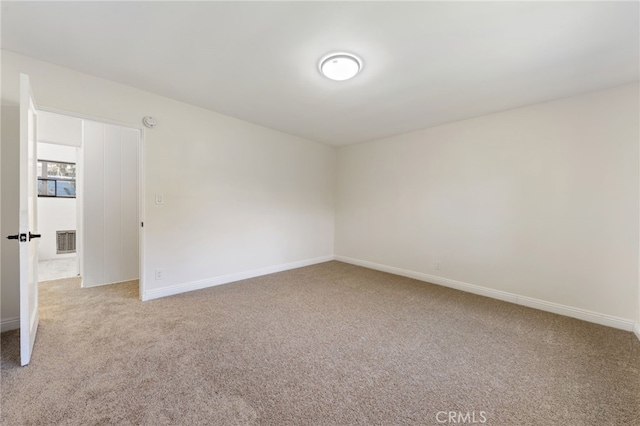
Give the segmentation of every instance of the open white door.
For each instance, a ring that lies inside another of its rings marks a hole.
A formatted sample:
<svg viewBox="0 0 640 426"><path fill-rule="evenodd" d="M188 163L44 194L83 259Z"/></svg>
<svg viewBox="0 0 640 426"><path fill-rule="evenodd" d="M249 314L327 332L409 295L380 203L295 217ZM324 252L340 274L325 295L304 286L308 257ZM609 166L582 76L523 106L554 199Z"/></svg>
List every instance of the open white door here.
<svg viewBox="0 0 640 426"><path fill-rule="evenodd" d="M36 214L37 208L37 168L36 145L37 115L28 75L20 74L20 168L19 177L20 181L19 230L17 237L19 246L20 290L20 343L21 365L27 365L30 361L39 321L38 308L37 245L38 239Z"/></svg>

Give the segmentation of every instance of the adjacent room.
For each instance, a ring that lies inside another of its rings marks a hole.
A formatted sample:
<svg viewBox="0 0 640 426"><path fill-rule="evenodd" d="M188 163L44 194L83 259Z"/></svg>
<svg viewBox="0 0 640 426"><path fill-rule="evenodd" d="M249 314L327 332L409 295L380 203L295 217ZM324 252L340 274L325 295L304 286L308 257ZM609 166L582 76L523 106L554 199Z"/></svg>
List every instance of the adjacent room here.
<svg viewBox="0 0 640 426"><path fill-rule="evenodd" d="M412 424L567 425L640 425L640 2L35 2L1 1L1 275L1 424L280 425Z"/></svg>

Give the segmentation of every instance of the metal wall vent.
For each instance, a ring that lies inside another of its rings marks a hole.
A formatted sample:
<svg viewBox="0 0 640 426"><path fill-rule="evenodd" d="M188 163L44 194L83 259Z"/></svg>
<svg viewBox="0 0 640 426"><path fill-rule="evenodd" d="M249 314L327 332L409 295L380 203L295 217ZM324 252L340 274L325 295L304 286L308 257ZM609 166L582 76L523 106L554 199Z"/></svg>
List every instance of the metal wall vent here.
<svg viewBox="0 0 640 426"><path fill-rule="evenodd" d="M57 237L57 249L56 254L76 253L76 230L69 230L67 231L56 231Z"/></svg>

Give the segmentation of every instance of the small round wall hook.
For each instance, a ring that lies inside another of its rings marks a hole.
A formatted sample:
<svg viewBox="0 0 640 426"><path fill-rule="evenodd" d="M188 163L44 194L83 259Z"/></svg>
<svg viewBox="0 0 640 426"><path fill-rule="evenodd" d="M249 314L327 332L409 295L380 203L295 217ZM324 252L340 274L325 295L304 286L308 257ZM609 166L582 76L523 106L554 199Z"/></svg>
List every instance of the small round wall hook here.
<svg viewBox="0 0 640 426"><path fill-rule="evenodd" d="M157 120L154 118L150 116L145 116L142 121L145 126L149 128L154 128L157 124Z"/></svg>

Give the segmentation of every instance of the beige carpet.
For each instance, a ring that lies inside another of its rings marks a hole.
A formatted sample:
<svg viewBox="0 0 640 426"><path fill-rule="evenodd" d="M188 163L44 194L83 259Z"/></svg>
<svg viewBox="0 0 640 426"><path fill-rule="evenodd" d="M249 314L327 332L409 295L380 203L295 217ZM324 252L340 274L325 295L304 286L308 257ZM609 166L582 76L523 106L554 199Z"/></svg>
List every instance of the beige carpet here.
<svg viewBox="0 0 640 426"><path fill-rule="evenodd" d="M402 425L470 424L473 415L477 424L502 425L640 425L640 341L629 333L338 262L331 262L144 303L137 300L137 282L81 290L76 279L53 281L41 284L41 322L31 366L18 368L18 331L2 333L2 425L254 425ZM453 411L455 423L449 421L448 412Z"/></svg>

